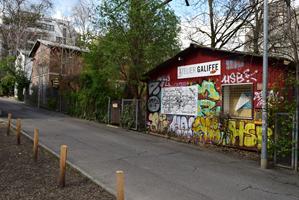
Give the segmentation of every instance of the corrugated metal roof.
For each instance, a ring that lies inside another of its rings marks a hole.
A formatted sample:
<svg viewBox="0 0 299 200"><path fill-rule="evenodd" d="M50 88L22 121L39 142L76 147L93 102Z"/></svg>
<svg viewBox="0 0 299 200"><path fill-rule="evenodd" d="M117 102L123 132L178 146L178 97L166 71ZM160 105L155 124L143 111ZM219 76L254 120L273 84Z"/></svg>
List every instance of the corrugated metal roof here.
<svg viewBox="0 0 299 200"><path fill-rule="evenodd" d="M191 43L189 47L182 51L166 61L156 67L145 74L144 73L143 77L148 77L162 69L167 66L176 61L177 61L178 57L182 57L186 55L195 49L205 49L222 52L228 53L237 54L245 56L251 56L258 57L262 58L264 56L257 54L244 52L236 51L232 51L217 49L215 49L208 47L197 45ZM279 57L274 57L270 56L267 58L272 59L276 59ZM280 57L280 59L288 60L289 62L289 59Z"/></svg>

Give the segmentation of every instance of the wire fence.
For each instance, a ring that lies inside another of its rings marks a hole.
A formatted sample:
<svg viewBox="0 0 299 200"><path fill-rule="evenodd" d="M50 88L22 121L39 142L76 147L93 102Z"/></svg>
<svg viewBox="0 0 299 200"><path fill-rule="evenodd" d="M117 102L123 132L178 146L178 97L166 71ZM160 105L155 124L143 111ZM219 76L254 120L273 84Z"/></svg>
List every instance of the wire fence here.
<svg viewBox="0 0 299 200"><path fill-rule="evenodd" d="M274 145L275 143L274 150L274 165L281 167L287 168L294 169L294 167L297 167L298 158L297 157L298 147L297 142L298 144L296 132L296 124L298 124L296 119L296 115L292 115L288 113L276 113L275 116L275 126Z"/></svg>
<svg viewBox="0 0 299 200"><path fill-rule="evenodd" d="M42 88L40 92L40 107L50 109L76 117L95 120L104 123L109 123L113 122L111 118L121 118L123 110L125 106L130 106L132 107L130 115L132 115L134 119L134 123L132 124L131 129L141 131L146 129L146 100L136 99L122 99L120 107L121 111L119 112L111 112L111 108L113 108L110 97L107 97L107 99L96 100L88 99L84 101L81 100L78 95L68 95L60 93L59 90L54 89L50 88ZM27 101L28 102L37 106L38 104L38 88L33 86L31 94L26 97ZM113 124L119 125L119 122ZM119 116L112 116L117 115Z"/></svg>
<svg viewBox="0 0 299 200"><path fill-rule="evenodd" d="M121 112L123 115L123 111L126 106L131 106L130 112L131 110L131 115L134 116L134 122L131 127L131 129L136 130L142 131L146 129L146 100L136 99L122 99L122 112Z"/></svg>

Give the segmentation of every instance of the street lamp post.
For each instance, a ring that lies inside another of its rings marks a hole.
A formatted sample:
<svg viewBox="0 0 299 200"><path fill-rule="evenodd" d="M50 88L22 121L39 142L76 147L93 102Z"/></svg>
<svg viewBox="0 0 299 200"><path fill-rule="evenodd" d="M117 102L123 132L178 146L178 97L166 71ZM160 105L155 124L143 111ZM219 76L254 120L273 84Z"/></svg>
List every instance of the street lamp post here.
<svg viewBox="0 0 299 200"><path fill-rule="evenodd" d="M40 108L40 89L41 85L40 83L41 71L41 67L42 61L41 63L42 59L41 61L42 57L42 44L41 39L42 41L42 35L39 36L41 36L40 45L40 53L39 68L39 72L38 87L38 108Z"/></svg>
<svg viewBox="0 0 299 200"><path fill-rule="evenodd" d="M261 156L261 168L263 169L267 169L268 158L267 149L267 141L268 139L267 134L268 126L267 122L268 118L268 105L267 107L268 99L268 71L268 28L268 1L264 0L264 33L263 40L264 44L263 45L263 97L262 95L264 102L263 101L262 112L262 135Z"/></svg>

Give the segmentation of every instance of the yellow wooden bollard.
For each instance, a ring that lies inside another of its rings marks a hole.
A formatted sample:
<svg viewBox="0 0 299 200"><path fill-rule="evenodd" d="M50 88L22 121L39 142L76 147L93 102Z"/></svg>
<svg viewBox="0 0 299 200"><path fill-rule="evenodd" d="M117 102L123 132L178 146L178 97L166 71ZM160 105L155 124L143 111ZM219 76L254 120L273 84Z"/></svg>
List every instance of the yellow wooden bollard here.
<svg viewBox="0 0 299 200"><path fill-rule="evenodd" d="M117 178L117 200L124 200L124 178L123 171L118 171L116 172Z"/></svg>
<svg viewBox="0 0 299 200"><path fill-rule="evenodd" d="M21 119L18 119L17 122L17 143L19 146L20 142L21 128Z"/></svg>
<svg viewBox="0 0 299 200"><path fill-rule="evenodd" d="M67 150L67 146L66 145L62 145L64 146L61 146L61 150L60 165L60 173L59 186L61 189L65 187L65 181L66 165Z"/></svg>
<svg viewBox="0 0 299 200"><path fill-rule="evenodd" d="M33 160L36 164L37 161L37 157L38 147L38 140L39 130L37 129L35 129L34 138L34 143L33 156Z"/></svg>
<svg viewBox="0 0 299 200"><path fill-rule="evenodd" d="M10 112L8 115L7 131L7 136L9 136L10 130L11 114Z"/></svg>

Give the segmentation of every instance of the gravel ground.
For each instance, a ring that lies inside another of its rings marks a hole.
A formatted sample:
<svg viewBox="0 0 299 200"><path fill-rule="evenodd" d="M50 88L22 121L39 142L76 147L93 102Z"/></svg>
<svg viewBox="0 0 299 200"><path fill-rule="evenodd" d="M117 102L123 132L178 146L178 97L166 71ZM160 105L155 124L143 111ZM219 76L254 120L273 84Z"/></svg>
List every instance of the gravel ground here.
<svg viewBox="0 0 299 200"><path fill-rule="evenodd" d="M107 200L112 200L116 199L115 196L109 193L95 184L91 182L86 178L68 168L66 170L66 175L65 188L61 190L58 186L59 182L59 166L60 168L59 160L53 157L40 147L38 150L37 164L34 164L32 156L33 152L33 142L24 136L21 136L21 145L17 145L17 136L16 131L12 130L7 138L6 133L7 129L3 121L0 125L0 195L0 199L56 199L71 199L73 200L78 199L82 200L86 199L90 200L94 199Z"/></svg>

